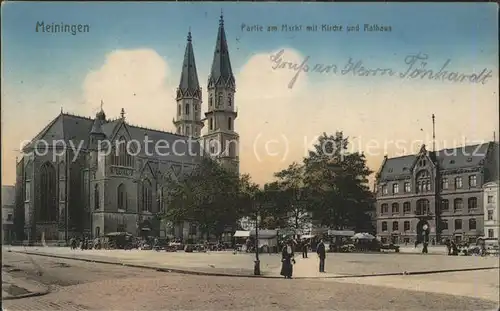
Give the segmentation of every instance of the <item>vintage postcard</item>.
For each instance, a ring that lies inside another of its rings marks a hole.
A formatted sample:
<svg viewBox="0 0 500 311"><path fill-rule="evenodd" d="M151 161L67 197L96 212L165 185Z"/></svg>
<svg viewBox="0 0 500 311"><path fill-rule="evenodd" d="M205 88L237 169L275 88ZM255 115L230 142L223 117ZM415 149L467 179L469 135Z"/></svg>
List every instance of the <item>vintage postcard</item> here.
<svg viewBox="0 0 500 311"><path fill-rule="evenodd" d="M2 3L1 29L2 51L2 296L7 310L160 310L431 309L496 310L499 305L499 180L498 5L486 3L424 3L118 2L7 2Z"/></svg>

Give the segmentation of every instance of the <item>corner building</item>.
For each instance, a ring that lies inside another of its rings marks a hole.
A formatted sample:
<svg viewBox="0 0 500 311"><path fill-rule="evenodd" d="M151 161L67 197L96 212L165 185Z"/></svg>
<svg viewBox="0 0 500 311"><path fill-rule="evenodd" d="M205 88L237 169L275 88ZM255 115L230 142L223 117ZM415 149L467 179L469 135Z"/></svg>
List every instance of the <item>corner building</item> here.
<svg viewBox="0 0 500 311"><path fill-rule="evenodd" d="M173 120L176 134L132 125L126 121L124 108L119 119L108 119L102 107L93 119L62 112L43 128L23 150L23 155L17 163L16 186L16 214L24 228L24 239L30 241L40 241L43 235L46 240L63 240L76 235L86 234L95 237L111 232L124 231L139 235L161 236L166 234L185 239L199 239L199 231L194 224L185 223L162 226L157 214L164 211L169 181L180 179L194 169L203 156L212 156L229 170L239 173L239 137L235 130L234 123L236 117L234 97L236 86L230 61L223 20L221 15L208 86L209 108L202 119L202 90L199 84L191 35L189 31L176 100L177 112ZM173 151L166 155L154 154L153 145L159 141L165 141L172 147L175 141L176 155ZM97 151L105 140L114 149L109 154ZM207 121L209 130L206 136L201 136L201 131ZM135 141L127 151L127 142ZM68 146L82 146L78 151ZM214 145L223 146L214 151ZM40 141L46 142L49 147L45 147Z"/></svg>
<svg viewBox="0 0 500 311"><path fill-rule="evenodd" d="M498 172L499 150L497 141L483 144L429 152L423 145L418 154L392 158L385 157L376 177L377 234L384 243L414 243L421 232L423 225L427 224L430 228L430 243L441 243L446 239L452 239L458 242L463 241L475 242L477 238L484 235L483 185L489 182L498 180L499 176Z"/></svg>

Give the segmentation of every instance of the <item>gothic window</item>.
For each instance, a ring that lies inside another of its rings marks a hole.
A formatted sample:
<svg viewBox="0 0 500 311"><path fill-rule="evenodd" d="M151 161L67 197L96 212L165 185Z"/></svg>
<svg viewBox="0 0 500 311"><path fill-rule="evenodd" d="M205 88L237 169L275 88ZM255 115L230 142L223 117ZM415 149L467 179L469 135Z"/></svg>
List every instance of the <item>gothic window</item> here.
<svg viewBox="0 0 500 311"><path fill-rule="evenodd" d="M189 109L190 111L190 105L187 103L186 102L185 109L185 115L188 116L189 116L190 112Z"/></svg>
<svg viewBox="0 0 500 311"><path fill-rule="evenodd" d="M29 181L28 180L25 184L25 201L30 201L31 197L31 182Z"/></svg>
<svg viewBox="0 0 500 311"><path fill-rule="evenodd" d="M213 105L213 97L214 96L210 95L209 100L209 107L212 107Z"/></svg>
<svg viewBox="0 0 500 311"><path fill-rule="evenodd" d="M460 189L458 188L462 188L462 177L456 177L455 180L455 188Z"/></svg>
<svg viewBox="0 0 500 311"><path fill-rule="evenodd" d="M462 210L463 206L463 200L460 198L458 198L454 200L454 211L457 211Z"/></svg>
<svg viewBox="0 0 500 311"><path fill-rule="evenodd" d="M209 121L209 129L212 130L213 130L213 118L210 118Z"/></svg>
<svg viewBox="0 0 500 311"><path fill-rule="evenodd" d="M100 208L100 193L98 184L97 183L94 187L94 209L97 210Z"/></svg>
<svg viewBox="0 0 500 311"><path fill-rule="evenodd" d="M228 97L228 106L231 107L232 106L232 102L231 93Z"/></svg>
<svg viewBox="0 0 500 311"><path fill-rule="evenodd" d="M146 179L142 184L142 207L143 211L151 212L152 210L152 186L150 181Z"/></svg>
<svg viewBox="0 0 500 311"><path fill-rule="evenodd" d="M476 197L472 197L468 199L468 209L470 210L477 209L478 205L477 204L477 199Z"/></svg>
<svg viewBox="0 0 500 311"><path fill-rule="evenodd" d="M217 105L219 106L223 104L223 98L222 94L219 94L218 99Z"/></svg>
<svg viewBox="0 0 500 311"><path fill-rule="evenodd" d="M403 205L403 213L406 214L407 214L411 213L411 207L410 202L404 202Z"/></svg>
<svg viewBox="0 0 500 311"><path fill-rule="evenodd" d="M392 206L392 214L398 214L399 212L399 204L397 203L393 203Z"/></svg>
<svg viewBox="0 0 500 311"><path fill-rule="evenodd" d="M56 221L57 217L56 192L57 179L55 167L51 163L47 162L41 166L40 171L40 207L38 220L48 222L52 221Z"/></svg>
<svg viewBox="0 0 500 311"><path fill-rule="evenodd" d="M230 116L228 119L228 130L232 130L232 119Z"/></svg>
<svg viewBox="0 0 500 311"><path fill-rule="evenodd" d="M129 153L127 149L128 144L125 138L121 137L116 143L116 146L115 146L111 156L111 164L114 165L128 167L133 167L133 159L132 157Z"/></svg>
<svg viewBox="0 0 500 311"><path fill-rule="evenodd" d="M428 214L430 205L428 200L426 199L421 199L417 201L416 212L417 215L424 215Z"/></svg>
<svg viewBox="0 0 500 311"><path fill-rule="evenodd" d="M118 209L121 210L126 210L127 200L127 198L125 186L124 184L120 184L117 189L117 197Z"/></svg>
<svg viewBox="0 0 500 311"><path fill-rule="evenodd" d="M64 179L65 177L65 164L64 162L60 162L58 167L59 175L59 179Z"/></svg>
<svg viewBox="0 0 500 311"><path fill-rule="evenodd" d="M448 211L449 209L449 200L445 199L444 198L441 202L441 211Z"/></svg>
<svg viewBox="0 0 500 311"><path fill-rule="evenodd" d="M473 218L469 219L468 223L469 227L469 230L476 230L476 220Z"/></svg>

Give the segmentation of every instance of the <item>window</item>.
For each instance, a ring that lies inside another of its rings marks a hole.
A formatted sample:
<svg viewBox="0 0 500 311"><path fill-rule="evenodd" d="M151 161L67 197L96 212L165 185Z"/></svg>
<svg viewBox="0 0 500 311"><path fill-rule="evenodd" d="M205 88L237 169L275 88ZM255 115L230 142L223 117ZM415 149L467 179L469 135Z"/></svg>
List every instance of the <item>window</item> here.
<svg viewBox="0 0 500 311"><path fill-rule="evenodd" d="M447 178L443 178L441 183L442 189L448 189L449 185L448 184L448 180Z"/></svg>
<svg viewBox="0 0 500 311"><path fill-rule="evenodd" d="M185 115L188 116L189 116L190 112L190 106L187 102L185 105Z"/></svg>
<svg viewBox="0 0 500 311"><path fill-rule="evenodd" d="M428 200L426 199L421 199L417 201L416 214L419 215L427 215L429 211L429 207L430 205Z"/></svg>
<svg viewBox="0 0 500 311"><path fill-rule="evenodd" d="M56 221L58 213L57 204L57 192L56 194L57 178L56 171L54 167L51 163L47 162L41 166L40 171L40 213L38 213L38 219L43 222L49 222Z"/></svg>
<svg viewBox="0 0 500 311"><path fill-rule="evenodd" d="M189 231L189 235L196 235L197 233L197 228L195 224L190 224Z"/></svg>
<svg viewBox="0 0 500 311"><path fill-rule="evenodd" d="M393 194L397 194L399 191L399 185L396 183L392 185L392 190Z"/></svg>
<svg viewBox="0 0 500 311"><path fill-rule="evenodd" d="M494 197L489 195L488 195L487 199L487 203L489 204L494 203Z"/></svg>
<svg viewBox="0 0 500 311"><path fill-rule="evenodd" d="M382 224L382 231L387 231L387 222L383 221Z"/></svg>
<svg viewBox="0 0 500 311"><path fill-rule="evenodd" d="M187 136L191 135L190 127L188 126L186 126L186 131L185 135Z"/></svg>
<svg viewBox="0 0 500 311"><path fill-rule="evenodd" d="M477 179L476 175L472 175L470 176L469 177L469 187L476 187L477 185L477 181L476 177Z"/></svg>
<svg viewBox="0 0 500 311"><path fill-rule="evenodd" d="M179 103L177 113L179 117L181 114L181 106Z"/></svg>
<svg viewBox="0 0 500 311"><path fill-rule="evenodd" d="M230 116L228 119L228 130L232 130L232 119Z"/></svg>
<svg viewBox="0 0 500 311"><path fill-rule="evenodd" d="M462 220L460 219L455 219L454 224L455 230L462 230Z"/></svg>
<svg viewBox="0 0 500 311"><path fill-rule="evenodd" d="M406 214L407 214L411 213L411 207L410 202L404 202L403 205L403 213Z"/></svg>
<svg viewBox="0 0 500 311"><path fill-rule="evenodd" d="M441 202L441 211L448 211L449 209L449 200L445 199L444 198Z"/></svg>
<svg viewBox="0 0 500 311"><path fill-rule="evenodd" d="M404 231L410 231L410 221L404 221Z"/></svg>
<svg viewBox="0 0 500 311"><path fill-rule="evenodd" d="M463 200L459 198L458 198L454 200L454 211L457 211L462 210L463 206Z"/></svg>
<svg viewBox="0 0 500 311"><path fill-rule="evenodd" d="M89 172L88 170L87 170L83 172L83 192L85 209L88 210L90 203L89 196L90 198Z"/></svg>
<svg viewBox="0 0 500 311"><path fill-rule="evenodd" d="M430 176L427 171L423 170L417 174L416 181L417 179L417 192L420 193L426 191L430 191Z"/></svg>
<svg viewBox="0 0 500 311"><path fill-rule="evenodd" d="M387 186L383 185L385 186L382 186L382 192L384 195L388 194L388 191Z"/></svg>
<svg viewBox="0 0 500 311"><path fill-rule="evenodd" d="M118 224L117 227L117 232L126 232L126 228L125 224Z"/></svg>
<svg viewBox="0 0 500 311"><path fill-rule="evenodd" d="M493 210L488 210L487 213L487 220L491 221L492 219L493 221L493 216L494 212Z"/></svg>
<svg viewBox="0 0 500 311"><path fill-rule="evenodd" d="M13 214L8 214L7 217L7 221L12 221L13 219Z"/></svg>
<svg viewBox="0 0 500 311"><path fill-rule="evenodd" d="M151 212L152 210L152 188L151 183L149 180L145 180L142 184L142 210L144 211Z"/></svg>
<svg viewBox="0 0 500 311"><path fill-rule="evenodd" d="M223 98L222 94L219 94L218 99L218 104L217 102L218 106L219 106L223 104Z"/></svg>
<svg viewBox="0 0 500 311"><path fill-rule="evenodd" d="M213 120L211 117L209 120L209 129L212 130L213 130Z"/></svg>
<svg viewBox="0 0 500 311"><path fill-rule="evenodd" d="M99 187L97 183L94 188L94 209L97 210L100 208L100 198Z"/></svg>
<svg viewBox="0 0 500 311"><path fill-rule="evenodd" d="M477 199L476 197L472 197L468 199L468 208L469 210L476 209L477 209Z"/></svg>
<svg viewBox="0 0 500 311"><path fill-rule="evenodd" d="M194 110L197 111L199 110L199 105L198 104L194 104Z"/></svg>
<svg viewBox="0 0 500 311"><path fill-rule="evenodd" d="M388 212L388 204L385 204L385 203L381 205L381 214L387 214Z"/></svg>
<svg viewBox="0 0 500 311"><path fill-rule="evenodd" d="M442 220L441 225L442 223L442 228L443 230L447 230L448 228L448 220Z"/></svg>
<svg viewBox="0 0 500 311"><path fill-rule="evenodd" d="M25 184L25 201L30 201L31 193L31 182L29 181L28 180Z"/></svg>
<svg viewBox="0 0 500 311"><path fill-rule="evenodd" d="M468 222L469 226L469 230L476 230L476 220L474 218L471 218L471 220L470 218Z"/></svg>
<svg viewBox="0 0 500 311"><path fill-rule="evenodd" d="M392 226L392 231L397 231L399 230L398 226L398 222L397 221L393 221Z"/></svg>
<svg viewBox="0 0 500 311"><path fill-rule="evenodd" d="M65 179L65 164L64 162L60 162L58 167L59 175L59 179Z"/></svg>
<svg viewBox="0 0 500 311"><path fill-rule="evenodd" d="M399 204L397 203L393 203L392 206L392 214L398 214L399 212Z"/></svg>
<svg viewBox="0 0 500 311"><path fill-rule="evenodd" d="M230 94L228 97L228 106L231 107L232 105L232 99Z"/></svg>
<svg viewBox="0 0 500 311"><path fill-rule="evenodd" d="M159 191L159 202L160 206L159 207L161 212L163 213L165 210L165 203L164 196L165 188L163 187L161 187Z"/></svg>
<svg viewBox="0 0 500 311"><path fill-rule="evenodd" d="M66 182L64 181L60 181L59 184L59 200L61 201L65 201L66 199L66 195L65 197L66 191Z"/></svg>
<svg viewBox="0 0 500 311"><path fill-rule="evenodd" d="M121 210L126 210L127 199L126 195L125 186L124 184L120 184L117 189L117 195L118 209Z"/></svg>
<svg viewBox="0 0 500 311"><path fill-rule="evenodd" d="M431 185L430 180L427 180L425 183L425 190L427 191L431 191Z"/></svg>
<svg viewBox="0 0 500 311"><path fill-rule="evenodd" d="M494 238L494 230L492 229L488 229L488 238Z"/></svg>
<svg viewBox="0 0 500 311"><path fill-rule="evenodd" d="M212 95L210 95L209 100L209 107L212 107L213 105L213 99Z"/></svg>
<svg viewBox="0 0 500 311"><path fill-rule="evenodd" d="M455 180L455 188L458 189L462 188L463 184L462 183L462 177L456 177Z"/></svg>
<svg viewBox="0 0 500 311"><path fill-rule="evenodd" d="M410 182L405 182L404 185L404 192L408 193L411 192L411 186Z"/></svg>
<svg viewBox="0 0 500 311"><path fill-rule="evenodd" d="M116 143L115 149L113 153L112 151L111 158L111 163L112 165L128 167L132 167L133 165L133 160L127 149L127 145L129 145L124 137L120 137L120 138Z"/></svg>
<svg viewBox="0 0 500 311"><path fill-rule="evenodd" d="M95 229L95 237L100 237L100 228L98 225Z"/></svg>

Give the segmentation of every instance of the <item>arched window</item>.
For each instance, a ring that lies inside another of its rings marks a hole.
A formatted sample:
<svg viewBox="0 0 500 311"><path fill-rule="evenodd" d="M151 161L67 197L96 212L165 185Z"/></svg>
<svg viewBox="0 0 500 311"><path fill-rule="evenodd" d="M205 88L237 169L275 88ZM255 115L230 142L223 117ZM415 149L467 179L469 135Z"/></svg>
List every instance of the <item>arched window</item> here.
<svg viewBox="0 0 500 311"><path fill-rule="evenodd" d="M214 96L210 95L209 100L209 107L212 107L213 105L213 97Z"/></svg>
<svg viewBox="0 0 500 311"><path fill-rule="evenodd" d="M430 177L429 173L425 170L421 170L417 175L416 179L416 183L417 187L416 186L417 193L419 193L426 192L431 190L431 184Z"/></svg>
<svg viewBox="0 0 500 311"><path fill-rule="evenodd" d="M190 106L187 102L185 105L185 115L189 116L190 112Z"/></svg>
<svg viewBox="0 0 500 311"><path fill-rule="evenodd" d="M41 166L40 171L40 207L38 217L39 221L48 222L56 221L58 212L57 210L56 199L57 198L56 193L57 177L55 168L51 163L47 162Z"/></svg>
<svg viewBox="0 0 500 311"><path fill-rule="evenodd" d="M124 184L120 184L117 189L117 197L118 209L121 210L126 210L127 204L127 198L125 186Z"/></svg>
<svg viewBox="0 0 500 311"><path fill-rule="evenodd" d="M428 214L430 205L428 200L426 199L421 199L417 201L416 212L417 215L426 215Z"/></svg>
<svg viewBox="0 0 500 311"><path fill-rule="evenodd" d="M111 161L112 165L115 165L127 167L132 167L133 165L133 160L127 149L128 144L125 138L121 137L116 143L114 147L114 151L111 156L112 156L112 160Z"/></svg>
<svg viewBox="0 0 500 311"><path fill-rule="evenodd" d="M468 222L469 222L469 230L476 230L476 220L474 218L470 218Z"/></svg>
<svg viewBox="0 0 500 311"><path fill-rule="evenodd" d="M144 180L142 184L142 207L143 211L151 212L152 210L152 189L151 182L148 180Z"/></svg>
<svg viewBox="0 0 500 311"><path fill-rule="evenodd" d="M231 107L232 106L232 102L231 93L228 97L228 106Z"/></svg>
<svg viewBox="0 0 500 311"><path fill-rule="evenodd" d="M100 195L99 186L97 183L94 188L94 209L97 210L100 208Z"/></svg>
<svg viewBox="0 0 500 311"><path fill-rule="evenodd" d="M232 130L232 119L230 116L228 119L228 130Z"/></svg>
<svg viewBox="0 0 500 311"><path fill-rule="evenodd" d="M209 129L212 130L213 130L213 118L210 118L209 121Z"/></svg>

